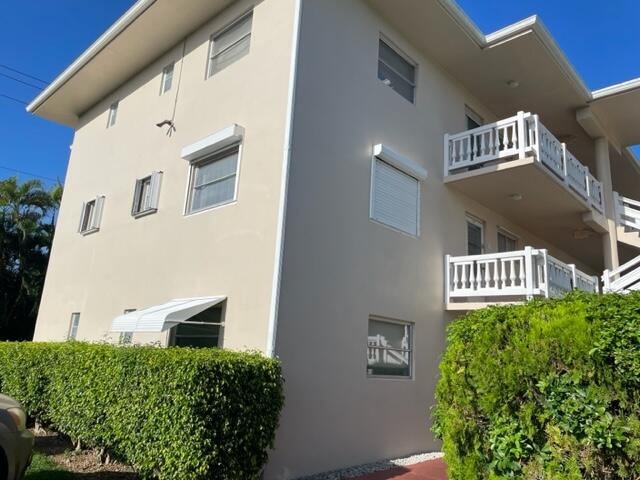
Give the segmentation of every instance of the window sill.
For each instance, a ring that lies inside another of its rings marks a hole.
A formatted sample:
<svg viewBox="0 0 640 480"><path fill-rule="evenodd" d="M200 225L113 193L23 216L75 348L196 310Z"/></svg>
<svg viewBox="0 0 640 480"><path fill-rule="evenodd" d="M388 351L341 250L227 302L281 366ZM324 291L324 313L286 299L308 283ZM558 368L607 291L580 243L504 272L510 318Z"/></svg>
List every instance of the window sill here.
<svg viewBox="0 0 640 480"><path fill-rule="evenodd" d="M237 203L237 198L229 201L217 204L197 210L191 212L187 212L183 215L186 217L190 217L198 215L204 213L223 207L232 205Z"/></svg>
<svg viewBox="0 0 640 480"><path fill-rule="evenodd" d="M99 231L99 228L94 228L90 229L79 232L81 235L86 236L95 233Z"/></svg>
<svg viewBox="0 0 640 480"><path fill-rule="evenodd" d="M152 214L156 213L158 209L156 208L153 208L149 209L132 214L132 215L135 219L139 218Z"/></svg>
<svg viewBox="0 0 640 480"><path fill-rule="evenodd" d="M372 379L391 380L408 381L412 381L414 380L413 376L403 376L383 375L379 375L367 374L367 379Z"/></svg>

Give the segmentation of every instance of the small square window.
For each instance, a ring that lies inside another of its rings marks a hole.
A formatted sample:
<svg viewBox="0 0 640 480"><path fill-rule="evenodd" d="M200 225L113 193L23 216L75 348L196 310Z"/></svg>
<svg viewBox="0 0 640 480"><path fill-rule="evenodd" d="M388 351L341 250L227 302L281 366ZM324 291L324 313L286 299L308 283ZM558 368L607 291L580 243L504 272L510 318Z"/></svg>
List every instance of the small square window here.
<svg viewBox="0 0 640 480"><path fill-rule="evenodd" d="M119 338L119 344L124 345L128 345L132 344L133 336L134 332L128 331L130 332L121 332ZM136 309L125 309L123 313L126 314L136 311Z"/></svg>
<svg viewBox="0 0 640 480"><path fill-rule="evenodd" d="M99 196L82 204L80 223L78 232L84 235L95 232L99 230L101 219L105 196Z"/></svg>
<svg viewBox="0 0 640 480"><path fill-rule="evenodd" d="M386 42L380 39L379 44L378 71L378 78L386 85L390 87L411 103L414 103L415 95L416 66L414 62L410 61L403 55L397 51Z"/></svg>
<svg viewBox="0 0 640 480"><path fill-rule="evenodd" d="M109 128L115 125L117 117L119 102L118 103L117 101L110 105L108 115L108 119L107 128Z"/></svg>
<svg viewBox="0 0 640 480"><path fill-rule="evenodd" d="M167 92L171 89L172 85L174 70L174 62L164 67L162 74L161 84L161 88L160 93L161 95Z"/></svg>
<svg viewBox="0 0 640 480"><path fill-rule="evenodd" d="M132 215L136 217L148 214L157 211L159 199L159 191L162 172L153 172L151 175L137 180L135 185L134 196L132 207Z"/></svg>
<svg viewBox="0 0 640 480"><path fill-rule="evenodd" d="M249 53L250 45L253 12L248 12L219 33L214 35L211 40L208 72L208 76L211 76L225 68Z"/></svg>
<svg viewBox="0 0 640 480"><path fill-rule="evenodd" d="M372 376L397 377L410 378L412 374L413 350L412 325L408 323L370 318L368 329L367 354L367 375Z"/></svg>
<svg viewBox="0 0 640 480"><path fill-rule="evenodd" d="M497 233L498 248L498 252L511 252L517 250L517 237L501 229Z"/></svg>
<svg viewBox="0 0 640 480"><path fill-rule="evenodd" d="M234 201L236 197L236 187L239 153L239 146L235 145L221 152L192 163L190 187L187 212L193 213Z"/></svg>
<svg viewBox="0 0 640 480"><path fill-rule="evenodd" d="M76 312L71 314L71 318L70 325L67 338L69 340L74 340L77 338L77 334L80 318L80 313Z"/></svg>

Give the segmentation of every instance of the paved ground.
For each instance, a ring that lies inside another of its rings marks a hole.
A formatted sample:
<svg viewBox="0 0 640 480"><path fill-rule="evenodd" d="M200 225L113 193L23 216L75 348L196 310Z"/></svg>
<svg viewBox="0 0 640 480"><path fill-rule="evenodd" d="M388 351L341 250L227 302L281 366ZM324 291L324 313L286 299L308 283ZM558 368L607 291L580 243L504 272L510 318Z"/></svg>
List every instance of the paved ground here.
<svg viewBox="0 0 640 480"><path fill-rule="evenodd" d="M408 466L394 468L355 478L354 480L447 480L446 469L446 465L442 459L436 459Z"/></svg>

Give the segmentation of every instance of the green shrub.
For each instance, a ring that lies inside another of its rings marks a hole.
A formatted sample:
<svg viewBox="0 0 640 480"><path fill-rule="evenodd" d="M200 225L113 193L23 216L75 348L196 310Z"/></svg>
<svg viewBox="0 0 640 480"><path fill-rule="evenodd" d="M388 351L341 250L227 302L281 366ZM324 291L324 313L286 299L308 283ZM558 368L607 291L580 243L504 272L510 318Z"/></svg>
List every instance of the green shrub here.
<svg viewBox="0 0 640 480"><path fill-rule="evenodd" d="M239 353L216 349L129 347L71 342L67 343L0 343L0 391L18 399L32 416L87 446L105 447L135 467L143 478L176 479L257 479L274 439L283 400L280 366L278 362L253 353Z"/></svg>
<svg viewBox="0 0 640 480"><path fill-rule="evenodd" d="M494 307L472 312L452 323L448 331L448 345L440 366L441 373L436 392L437 404L433 412L435 434L442 439L451 480L516 478L565 480L572 479L627 479L640 477L640 293L625 295L591 295L575 293L559 300L535 301L523 305Z"/></svg>

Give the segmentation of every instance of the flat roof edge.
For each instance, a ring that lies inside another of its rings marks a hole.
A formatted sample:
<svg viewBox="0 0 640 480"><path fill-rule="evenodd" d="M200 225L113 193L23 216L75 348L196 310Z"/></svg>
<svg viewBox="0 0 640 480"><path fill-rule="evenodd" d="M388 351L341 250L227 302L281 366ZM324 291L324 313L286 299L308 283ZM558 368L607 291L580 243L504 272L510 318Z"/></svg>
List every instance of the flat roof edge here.
<svg viewBox="0 0 640 480"><path fill-rule="evenodd" d="M592 92L592 96L593 100L596 100L620 94L629 92L640 88L640 77L638 77L633 79L598 89Z"/></svg>
<svg viewBox="0 0 640 480"><path fill-rule="evenodd" d="M153 4L158 0L139 0L131 7L113 24L93 43L49 84L46 88L27 105L26 110L28 112L33 113L79 71L85 66L102 50L112 41L116 38Z"/></svg>

